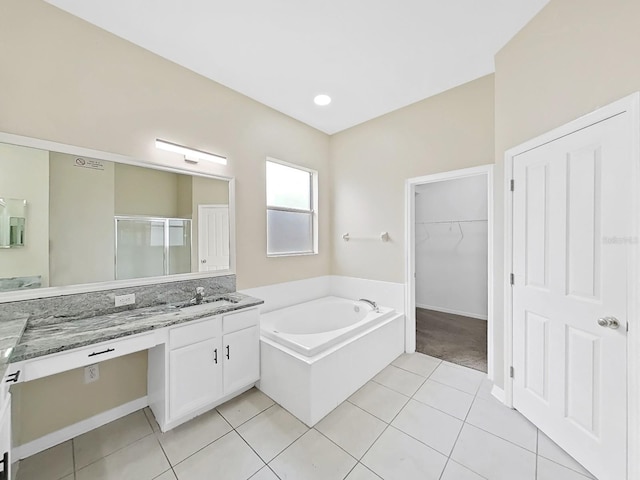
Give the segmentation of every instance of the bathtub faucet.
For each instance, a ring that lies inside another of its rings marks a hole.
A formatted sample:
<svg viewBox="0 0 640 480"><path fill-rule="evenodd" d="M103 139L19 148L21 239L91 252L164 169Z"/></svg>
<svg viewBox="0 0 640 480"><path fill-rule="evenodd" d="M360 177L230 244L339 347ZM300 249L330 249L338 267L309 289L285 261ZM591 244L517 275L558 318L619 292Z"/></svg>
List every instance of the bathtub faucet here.
<svg viewBox="0 0 640 480"><path fill-rule="evenodd" d="M379 308L375 302L367 299L362 298L358 301L364 302L368 304L372 307L374 312L379 312Z"/></svg>

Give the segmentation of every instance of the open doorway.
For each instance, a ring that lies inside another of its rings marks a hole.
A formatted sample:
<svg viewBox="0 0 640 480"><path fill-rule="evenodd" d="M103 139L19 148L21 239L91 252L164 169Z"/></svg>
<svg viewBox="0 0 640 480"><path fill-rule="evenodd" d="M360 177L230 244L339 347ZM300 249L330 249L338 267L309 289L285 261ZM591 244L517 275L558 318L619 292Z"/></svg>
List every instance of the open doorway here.
<svg viewBox="0 0 640 480"><path fill-rule="evenodd" d="M485 372L492 378L492 274L492 166L484 166L411 179L407 183L407 351L415 350L450 362Z"/></svg>

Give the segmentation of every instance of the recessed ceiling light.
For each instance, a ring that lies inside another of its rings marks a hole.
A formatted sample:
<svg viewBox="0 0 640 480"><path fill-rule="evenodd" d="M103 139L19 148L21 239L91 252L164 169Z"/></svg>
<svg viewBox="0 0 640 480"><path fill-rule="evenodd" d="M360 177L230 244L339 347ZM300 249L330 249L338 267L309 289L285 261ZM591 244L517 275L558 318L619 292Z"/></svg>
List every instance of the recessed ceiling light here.
<svg viewBox="0 0 640 480"><path fill-rule="evenodd" d="M319 106L325 106L331 103L331 97L325 94L319 94L321 95L317 95L314 99L314 103Z"/></svg>

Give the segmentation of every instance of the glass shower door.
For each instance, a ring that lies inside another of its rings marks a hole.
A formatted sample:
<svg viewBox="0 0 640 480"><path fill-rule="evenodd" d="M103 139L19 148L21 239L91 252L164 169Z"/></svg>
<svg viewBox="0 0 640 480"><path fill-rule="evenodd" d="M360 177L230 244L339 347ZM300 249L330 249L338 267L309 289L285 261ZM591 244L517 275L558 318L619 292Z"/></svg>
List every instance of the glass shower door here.
<svg viewBox="0 0 640 480"><path fill-rule="evenodd" d="M165 275L165 221L160 219L156 220L125 218L116 218L116 279L130 279Z"/></svg>

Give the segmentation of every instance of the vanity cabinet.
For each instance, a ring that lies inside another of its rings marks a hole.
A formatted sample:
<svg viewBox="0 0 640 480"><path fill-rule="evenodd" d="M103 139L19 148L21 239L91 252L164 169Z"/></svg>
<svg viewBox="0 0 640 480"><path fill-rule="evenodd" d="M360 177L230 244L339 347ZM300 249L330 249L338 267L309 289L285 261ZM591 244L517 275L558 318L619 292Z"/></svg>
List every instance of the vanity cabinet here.
<svg viewBox="0 0 640 480"><path fill-rule="evenodd" d="M252 326L235 332L224 335L223 339L224 349L224 357L223 361L224 369L223 379L224 387L224 394L228 395L251 383L256 382L259 378L259 330L258 326Z"/></svg>
<svg viewBox="0 0 640 480"><path fill-rule="evenodd" d="M169 375L155 374L160 368L160 351L150 353L149 361L150 378L166 378L162 386L164 394L157 395L158 385L153 382L149 384L149 398L164 397L168 403L164 408L151 402L151 407L162 430L166 431L226 401L250 387L259 379L259 312L257 308L251 308L246 310L210 317L204 320L174 327L169 330L168 347L163 357L165 370Z"/></svg>
<svg viewBox="0 0 640 480"><path fill-rule="evenodd" d="M3 391L2 398L0 405L0 480L11 480L11 395L4 386L4 381L2 387Z"/></svg>
<svg viewBox="0 0 640 480"><path fill-rule="evenodd" d="M170 368L170 414L172 418L179 418L205 405L214 401L221 396L222 388L222 367L219 356L220 344L220 338L214 338L189 345L171 351L169 360Z"/></svg>

